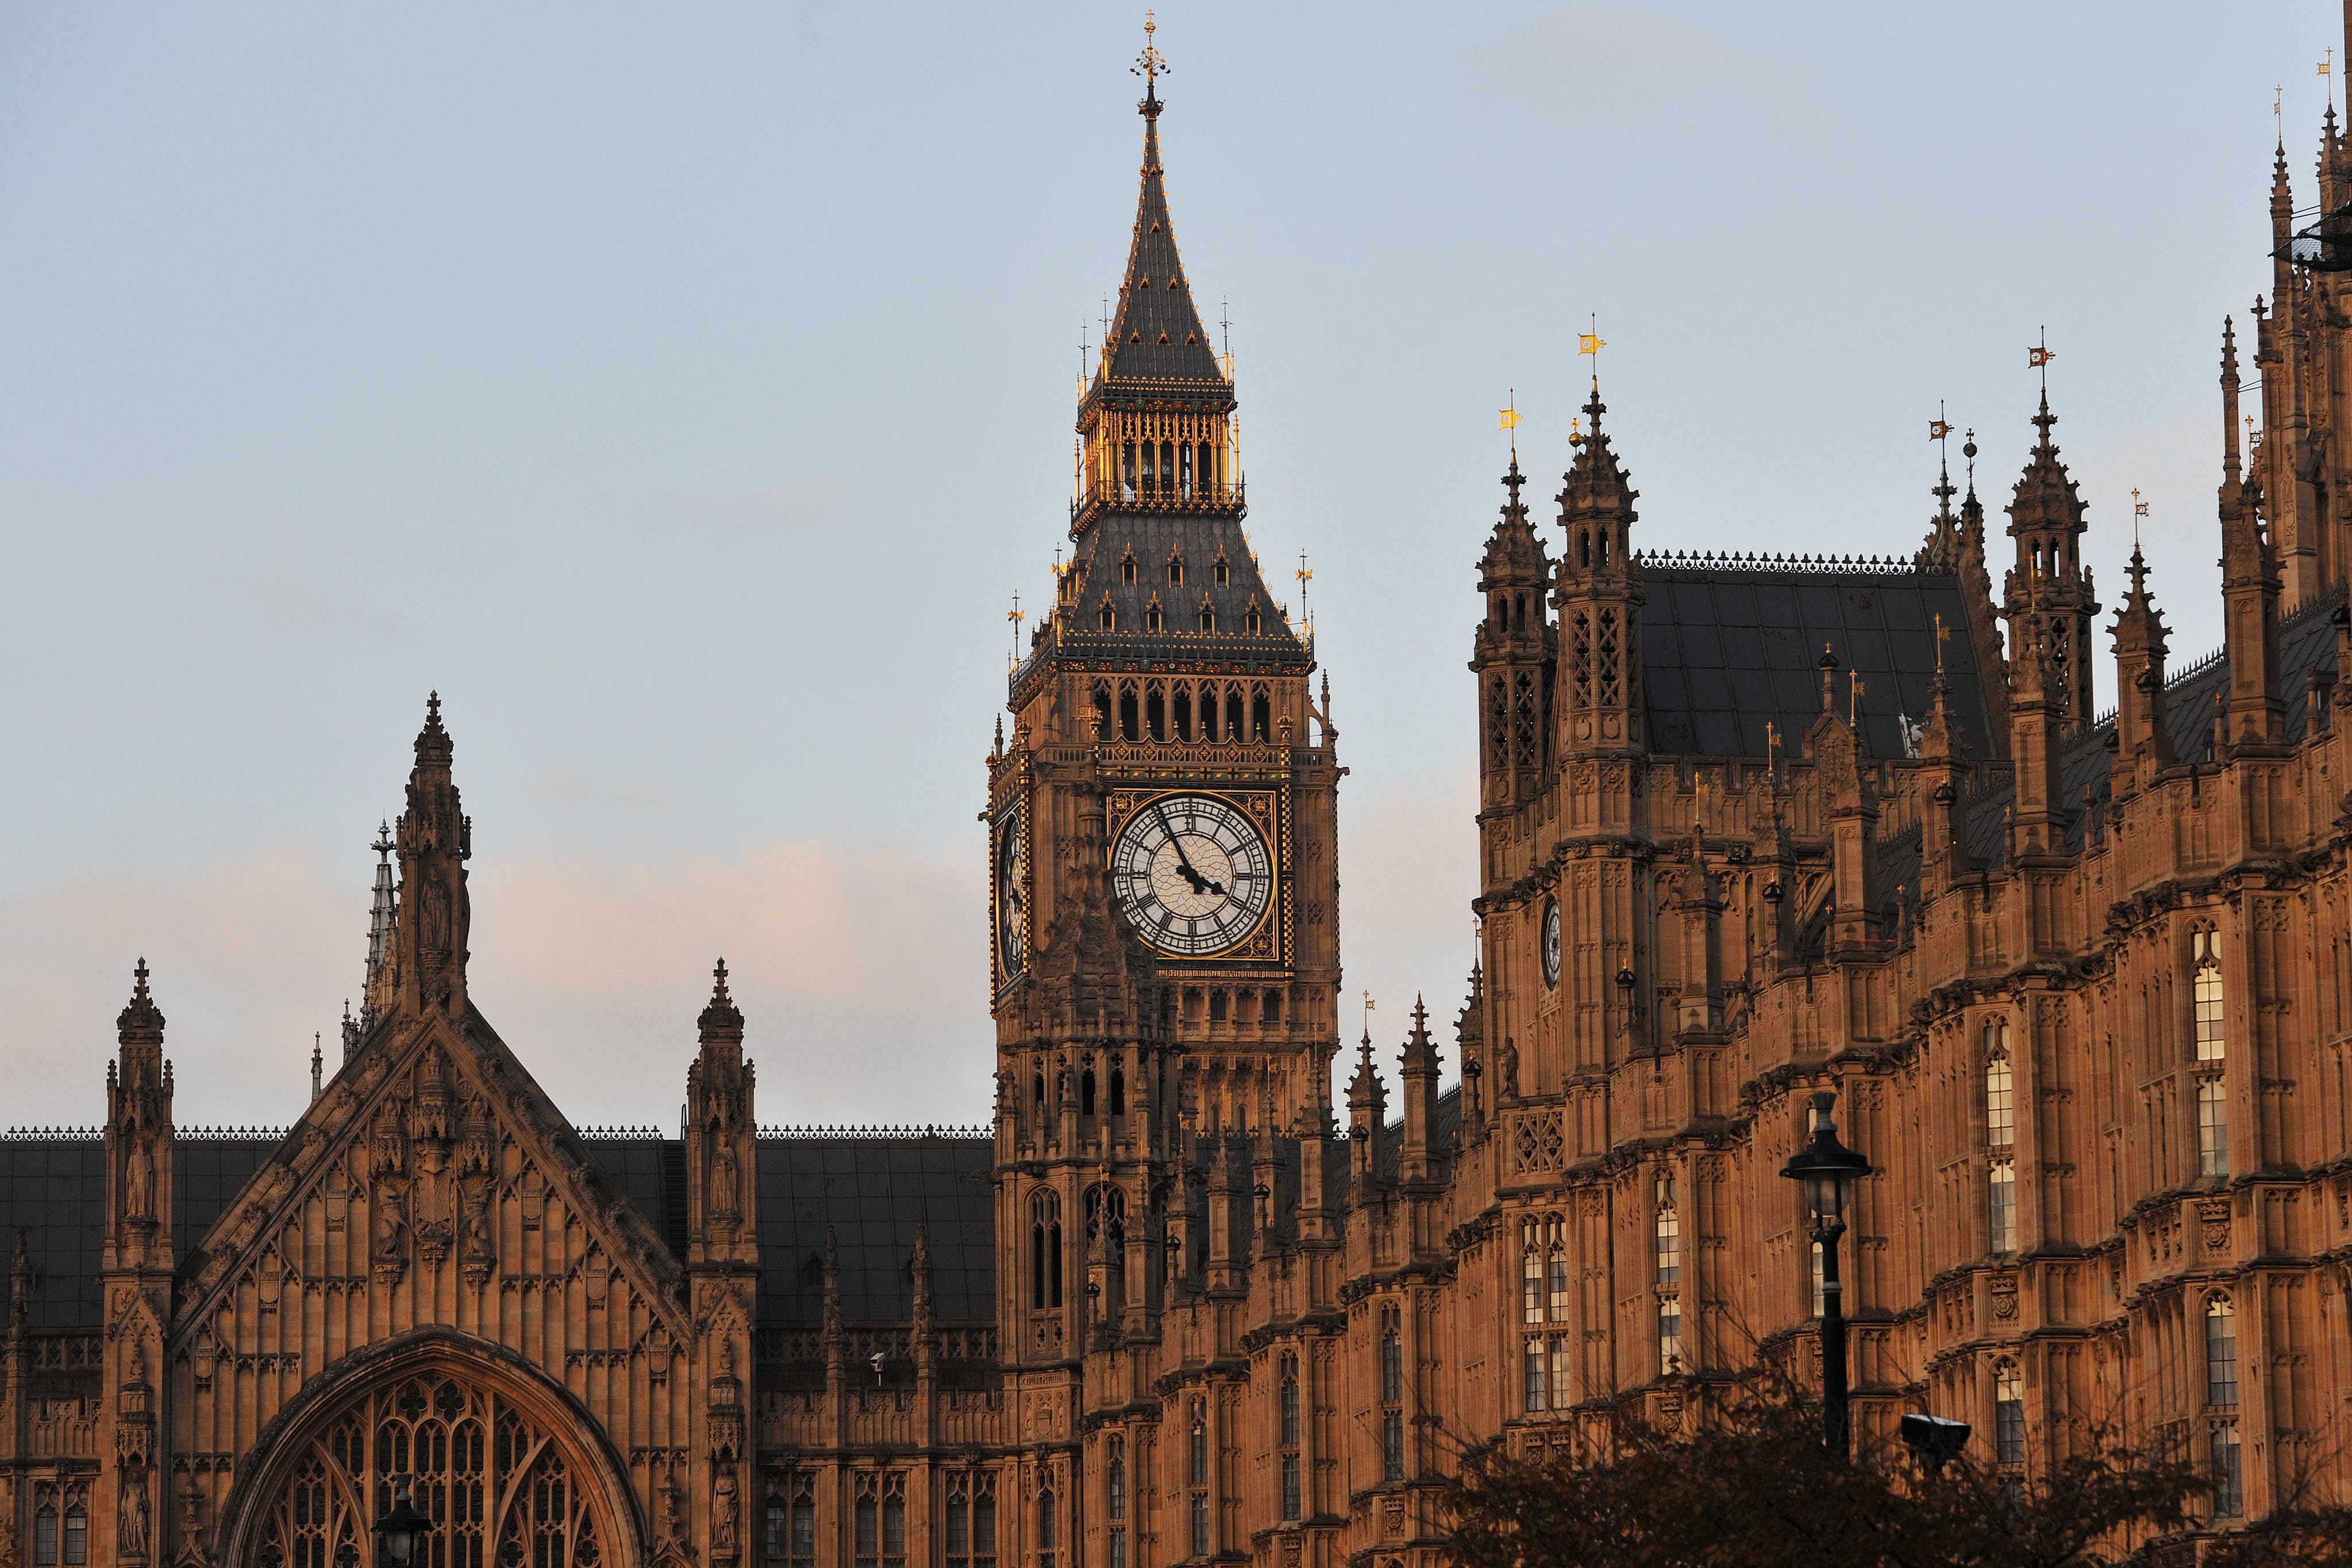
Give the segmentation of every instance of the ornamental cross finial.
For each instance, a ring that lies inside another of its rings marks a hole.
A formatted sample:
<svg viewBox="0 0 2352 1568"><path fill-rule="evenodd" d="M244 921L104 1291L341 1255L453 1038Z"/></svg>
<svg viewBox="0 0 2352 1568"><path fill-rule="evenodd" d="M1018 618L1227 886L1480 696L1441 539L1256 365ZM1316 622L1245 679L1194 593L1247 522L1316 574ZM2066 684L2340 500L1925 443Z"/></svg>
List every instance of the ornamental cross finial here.
<svg viewBox="0 0 2352 1568"><path fill-rule="evenodd" d="M1147 10L1145 26L1146 44L1130 72L1146 78L1148 97L1153 92L1158 75L1168 74L1169 68L1165 59L1156 48L1152 40L1157 28L1153 11Z"/></svg>

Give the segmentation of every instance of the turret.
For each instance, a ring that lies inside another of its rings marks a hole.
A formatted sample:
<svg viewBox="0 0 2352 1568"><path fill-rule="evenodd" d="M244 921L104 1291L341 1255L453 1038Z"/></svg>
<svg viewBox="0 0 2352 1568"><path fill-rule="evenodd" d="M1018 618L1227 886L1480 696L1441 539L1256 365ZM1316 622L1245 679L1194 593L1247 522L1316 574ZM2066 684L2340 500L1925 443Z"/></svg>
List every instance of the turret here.
<svg viewBox="0 0 2352 1568"><path fill-rule="evenodd" d="M394 871L391 858L394 848L388 823L380 822L378 838L371 847L379 856L374 876L361 1010L355 1024L344 1030L344 1060L348 1061L364 1035L393 1004L391 953L394 943L395 908Z"/></svg>
<svg viewBox="0 0 2352 1568"><path fill-rule="evenodd" d="M1401 1051L1400 1078L1404 1107L1400 1171L1401 1181L1408 1184L1433 1180L1441 1169L1443 1152L1434 1146L1437 1095L1440 1069L1439 1056L1428 1033L1426 1009L1422 998L1417 995L1412 1015L1412 1027Z"/></svg>
<svg viewBox="0 0 2352 1568"><path fill-rule="evenodd" d="M173 1203L174 1130L172 1117L173 1075L162 1050L165 1020L151 996L148 967L142 957L135 967L133 995L118 1018L119 1055L108 1068L108 1121L106 1128L108 1221L103 1268L169 1271L173 1264Z"/></svg>
<svg viewBox="0 0 2352 1568"><path fill-rule="evenodd" d="M1590 422L1559 497L1566 543L1558 570L1559 746L1564 754L1643 750L1639 613L1644 601L1631 537L1638 492L1632 488L1602 427L1603 404L1595 380L1584 411Z"/></svg>
<svg viewBox="0 0 2352 1568"><path fill-rule="evenodd" d="M2147 569L2137 538L2129 565L2130 586L2113 629L2118 700L2116 725L2116 749L2111 764L2111 783L2118 795L2147 786L2155 771L2175 760L2165 720L2165 662L2168 632L2147 587ZM2235 442L2230 444L2228 466L2232 478L2236 475Z"/></svg>
<svg viewBox="0 0 2352 1568"><path fill-rule="evenodd" d="M715 966L713 995L698 1018L699 1050L688 1075L684 1153L688 1179L688 1266L733 1266L727 1271L757 1270L758 1249L754 1068L742 1055L743 1016L729 995L724 958Z"/></svg>
<svg viewBox="0 0 2352 1568"><path fill-rule="evenodd" d="M1359 1063L1349 1087L1349 1134L1355 1197L1360 1201L1379 1172L1379 1144L1385 1115L1385 1092L1373 1061L1370 1037L1367 1029L1360 1044Z"/></svg>
<svg viewBox="0 0 2352 1568"><path fill-rule="evenodd" d="M2053 656L2052 644L2065 635L2064 623L2029 591L2017 604L2010 619L2010 678L2011 751L2016 782L2009 845L2012 862L2021 857L2057 855L2065 851L2064 804L2060 795L2059 761L2064 701L2060 683L2067 667Z"/></svg>
<svg viewBox="0 0 2352 1568"><path fill-rule="evenodd" d="M1542 543L1530 524L1520 494L1524 482L1514 449L1503 483L1508 494L1480 564L1479 588L1486 608L1475 636L1471 669L1477 677L1480 694L1482 811L1515 809L1538 794L1550 752L1549 711L1558 641L1547 603L1552 568Z"/></svg>
<svg viewBox="0 0 2352 1568"><path fill-rule="evenodd" d="M2242 483L2236 434L2239 385L2233 335L2226 323L2221 380L2225 433L2223 477L2218 498L2229 675L2230 744L2240 746L2274 746L2285 740L2284 710L2279 670L2278 626L2281 578L2278 557L2259 514L2260 497Z"/></svg>
<svg viewBox="0 0 2352 1568"><path fill-rule="evenodd" d="M427 719L417 738L406 804L395 833L401 875L390 964L394 1008L408 1013L462 1019L467 1011L466 969L470 914L465 863L470 857L470 827L452 777L453 745L441 719L437 693L429 695Z"/></svg>
<svg viewBox="0 0 2352 1568"><path fill-rule="evenodd" d="M2011 655L2014 659L2021 619L2031 615L2049 675L2053 709L2061 736L2085 727L2092 714L2091 625L2097 609L2090 571L2080 561L2085 507L2050 434L2057 418L2050 410L2045 385L2033 423L2040 434L2008 508L2016 559L2007 579L2003 612L2011 623Z"/></svg>

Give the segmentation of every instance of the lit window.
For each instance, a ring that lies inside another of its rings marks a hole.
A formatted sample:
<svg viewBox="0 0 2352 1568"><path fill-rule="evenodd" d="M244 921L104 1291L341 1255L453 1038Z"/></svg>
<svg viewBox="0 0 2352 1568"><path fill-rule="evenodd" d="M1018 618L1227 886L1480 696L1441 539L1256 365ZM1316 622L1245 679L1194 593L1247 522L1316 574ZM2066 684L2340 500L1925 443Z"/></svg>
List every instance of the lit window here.
<svg viewBox="0 0 2352 1568"><path fill-rule="evenodd" d="M1047 1487L1040 1490L1037 1500L1037 1560L1039 1568L1054 1568L1056 1561L1057 1528L1056 1500L1053 1490Z"/></svg>
<svg viewBox="0 0 2352 1568"><path fill-rule="evenodd" d="M2013 1079L2011 1066L2004 1054L1988 1061L1985 1069L1987 1141L1994 1148L2008 1147L2014 1144Z"/></svg>
<svg viewBox="0 0 2352 1568"><path fill-rule="evenodd" d="M1657 1183L1657 1209L1654 1228L1656 1283L1662 1286L1672 1286L1679 1283L1679 1225L1675 1184L1671 1176L1662 1176Z"/></svg>
<svg viewBox="0 0 2352 1568"><path fill-rule="evenodd" d="M2216 1422L2212 1428L2212 1467L2214 1513L2222 1517L2238 1517L2243 1512L2242 1457L2238 1422L2233 1421Z"/></svg>
<svg viewBox="0 0 2352 1568"><path fill-rule="evenodd" d="M2233 1305L2229 1297L2217 1295L2209 1301L2206 1310L2207 1404L2217 1406L2235 1406L2239 1402L2238 1359Z"/></svg>
<svg viewBox="0 0 2352 1568"><path fill-rule="evenodd" d="M1554 1334L1549 1340L1550 1366L1549 1380L1549 1403L1553 1409L1566 1409L1572 1401L1569 1368L1570 1341L1567 1335Z"/></svg>
<svg viewBox="0 0 2352 1568"><path fill-rule="evenodd" d="M2200 1079L2196 1087L2199 1175L2207 1177L2225 1176L2229 1174L2227 1111L2224 1084L2218 1078Z"/></svg>
<svg viewBox="0 0 2352 1568"><path fill-rule="evenodd" d="M2024 1410L2021 1378L2014 1363L2003 1360L1996 1368L1994 1384L1996 1461L2003 1465L2022 1463L2025 1458Z"/></svg>
<svg viewBox="0 0 2352 1568"><path fill-rule="evenodd" d="M1993 1162L1989 1170L1989 1210L1990 1251L2010 1252L2017 1250L2016 1199L2013 1161L2003 1159Z"/></svg>
<svg viewBox="0 0 2352 1568"><path fill-rule="evenodd" d="M2197 1059L2201 1061L2220 1061L2225 1055L2223 1016L2224 989L2219 959L2217 934L2200 929L2191 934L2195 1033Z"/></svg>

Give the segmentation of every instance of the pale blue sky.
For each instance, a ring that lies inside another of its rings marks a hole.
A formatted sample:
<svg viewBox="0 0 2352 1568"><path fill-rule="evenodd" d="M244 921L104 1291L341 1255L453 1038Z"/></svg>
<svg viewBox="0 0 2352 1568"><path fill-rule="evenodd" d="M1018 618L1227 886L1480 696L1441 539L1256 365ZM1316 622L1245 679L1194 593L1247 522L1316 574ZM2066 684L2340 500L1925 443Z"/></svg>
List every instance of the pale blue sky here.
<svg viewBox="0 0 2352 1568"><path fill-rule="evenodd" d="M739 968L767 1120L975 1120L986 1108L981 758L1002 696L1009 595L1041 596L1065 519L1078 327L1118 278L1134 197L1140 8L691 4L114 5L0 3L0 521L12 591L1 625L0 1058L14 1121L92 1120L131 959L153 962L186 1122L283 1120L299 1102L309 1043L358 979L374 823L395 811L425 688L443 691L477 833L475 993L577 1120L670 1121L712 955ZM1171 202L1205 315L1230 298L1255 543L1280 581L1304 548L1341 735L1347 984L1383 997L1384 1042L1418 988L1450 1019L1469 958L1472 565L1499 496L1495 408L1517 387L1527 465L1556 476L1580 385L1572 332L1597 311L1611 422L1653 547L1909 550L1925 528L1937 400L1979 432L1980 488L1997 515L2031 438L2025 344L2048 324L2058 438L2092 507L2091 560L2115 600L2135 485L2148 495L2157 588L2186 656L2212 643L2219 319L2265 288L2273 85L2306 204L2334 7L2094 5L1162 5Z"/></svg>

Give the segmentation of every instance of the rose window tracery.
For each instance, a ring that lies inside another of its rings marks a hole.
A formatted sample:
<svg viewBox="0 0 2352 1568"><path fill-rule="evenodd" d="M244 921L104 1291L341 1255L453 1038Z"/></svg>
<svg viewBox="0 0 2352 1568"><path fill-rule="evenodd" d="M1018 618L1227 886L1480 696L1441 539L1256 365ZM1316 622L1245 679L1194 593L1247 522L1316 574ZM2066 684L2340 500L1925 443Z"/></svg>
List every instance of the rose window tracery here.
<svg viewBox="0 0 2352 1568"><path fill-rule="evenodd" d="M264 1518L258 1560L263 1568L359 1568L373 1560L371 1523L392 1508L396 1478L408 1478L414 1506L434 1522L413 1558L418 1568L604 1568L598 1522L573 1468L548 1432L515 1405L455 1376L425 1373L372 1390L332 1416L307 1440L289 1478Z"/></svg>

